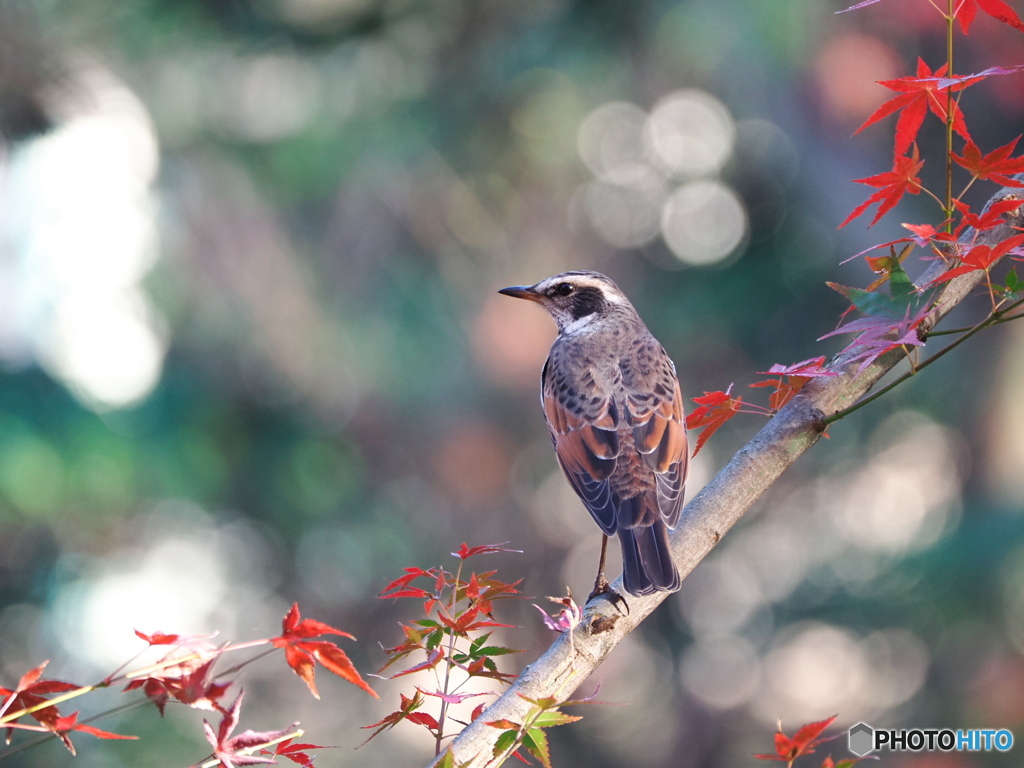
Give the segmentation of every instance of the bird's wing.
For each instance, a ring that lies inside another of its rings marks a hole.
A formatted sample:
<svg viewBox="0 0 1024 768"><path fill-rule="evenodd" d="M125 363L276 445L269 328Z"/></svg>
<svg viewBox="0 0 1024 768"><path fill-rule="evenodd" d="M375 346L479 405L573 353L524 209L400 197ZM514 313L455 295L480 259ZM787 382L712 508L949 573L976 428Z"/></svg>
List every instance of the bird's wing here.
<svg viewBox="0 0 1024 768"><path fill-rule="evenodd" d="M626 423L632 427L635 445L647 467L655 473L658 492L658 509L664 522L671 528L677 524L682 510L689 457L681 391L673 366L666 353L661 349L661 360L642 387L635 386L626 396Z"/></svg>
<svg viewBox="0 0 1024 768"><path fill-rule="evenodd" d="M559 464L570 483L605 534L612 535L617 531L616 511L609 478L615 466L620 449L617 431L619 421L616 407L613 400L588 401L586 411L579 403L569 404L562 402L547 379L548 366L544 367L542 397L545 416Z"/></svg>

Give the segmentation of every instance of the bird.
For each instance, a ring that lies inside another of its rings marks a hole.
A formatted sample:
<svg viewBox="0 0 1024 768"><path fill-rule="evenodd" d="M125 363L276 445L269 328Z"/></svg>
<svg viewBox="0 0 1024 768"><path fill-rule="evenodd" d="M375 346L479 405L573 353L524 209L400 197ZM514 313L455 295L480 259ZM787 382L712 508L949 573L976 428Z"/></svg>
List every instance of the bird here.
<svg viewBox="0 0 1024 768"><path fill-rule="evenodd" d="M680 588L680 576L672 556L667 532L678 524L682 511L689 456L682 397L675 365L619 287L603 273L569 270L533 284L503 288L498 293L540 304L554 319L558 332L541 373L541 403L559 466L603 533L598 573L591 596L609 592L613 599L623 597L613 590L603 572L609 536L618 536L622 552L623 585L627 593L638 596Z"/></svg>

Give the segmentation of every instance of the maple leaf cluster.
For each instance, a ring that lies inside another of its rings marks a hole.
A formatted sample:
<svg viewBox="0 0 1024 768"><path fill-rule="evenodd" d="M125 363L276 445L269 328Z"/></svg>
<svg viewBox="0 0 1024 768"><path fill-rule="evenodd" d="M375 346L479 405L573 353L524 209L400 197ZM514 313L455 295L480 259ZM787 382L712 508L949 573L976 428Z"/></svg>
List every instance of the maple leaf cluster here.
<svg viewBox="0 0 1024 768"><path fill-rule="evenodd" d="M791 738L782 731L781 721L775 734L774 752L754 755L757 759L772 761L785 762L790 766L797 758L815 753L815 748L842 735L842 733L829 737L820 736L839 716L835 715L824 720L807 724L798 729ZM821 768L850 768L863 760L876 760L873 756L857 758L850 758L835 762L830 754L821 762Z"/></svg>
<svg viewBox="0 0 1024 768"><path fill-rule="evenodd" d="M56 704L46 697L56 694L66 694L80 688L74 683L42 678L48 660L22 675L14 690L0 686L0 697L4 698L0 709L0 722L6 726L6 742L10 744L15 729L33 730L53 733L73 755L77 753L69 735L73 732L83 732L102 739L134 739L138 737L117 734L78 722L78 711L66 716L61 716ZM18 720L27 714L37 722L38 726L23 725Z"/></svg>
<svg viewBox="0 0 1024 768"><path fill-rule="evenodd" d="M518 582L506 583L496 578L496 571L474 572L463 579L463 566L468 559L481 555L502 552L519 552L500 545L485 545L470 547L464 542L458 551L451 554L460 562L455 575L442 568L407 567L404 574L387 585L378 596L383 599L422 599L424 617L402 624L404 643L383 650L389 658L380 671L382 673L400 661L416 656L422 659L389 676L389 680L428 670L434 672L437 685L433 691L418 687L412 696L400 695L400 707L377 722L362 727L374 730L367 741L405 721L424 727L435 738L439 755L449 715L449 707L475 697L494 694L462 691L468 680L484 678L507 684L516 676L499 671L495 657L519 652L490 642L493 629L513 627L493 620L494 601L519 597ZM438 716L420 710L429 699L438 700ZM478 717L486 705L482 703L475 708L470 719ZM460 672L458 682L451 673Z"/></svg>
<svg viewBox="0 0 1024 768"><path fill-rule="evenodd" d="M869 227L895 209L905 195L927 195L942 207L942 221L939 225L904 223L912 235L875 246L860 253L877 278L864 289L828 283L852 304L835 329L818 340L845 334L854 336L839 354L844 365L860 362L858 374L882 356L899 349L907 355L926 344L928 320L947 282L978 271L984 273L983 285L990 296L991 312L982 325L1024 316L1010 313L1024 304L1024 283L1011 268L1003 281L994 281L990 270L1005 257L1024 258L1024 234L1014 234L995 244L976 242L981 234L1020 219L1024 194L1005 194L978 214L962 198L977 181L987 181L1011 188L1024 188L1024 156L1013 156L1020 137L985 154L972 137L961 101L966 90L988 78L1024 72L1024 65L993 67L968 75L954 75L948 61L934 69L919 57L915 75L878 82L896 94L870 114L854 135L896 114L892 168L887 171L853 181L876 189L838 225L842 229L877 205ZM768 408L752 404L733 394L731 387L692 399L697 406L686 419L688 429L701 429L693 451L695 456L715 432L738 413L776 414L811 378L838 374L820 357L790 366L774 365L764 374L777 376L748 386L771 389ZM959 196L942 198L924 187L919 175L925 163L915 141L929 114L946 126L949 163L966 171L969 177ZM966 35L980 11L1024 33L1024 22L1004 0L962 0L956 4L949 22L956 21ZM941 259L947 268L927 285L916 286L904 268L903 261L914 246L923 250L925 260ZM842 12L864 9L880 0L865 0ZM951 147L954 135L964 142L959 155ZM887 256L866 255L880 249L890 249ZM843 321L854 310L861 316ZM880 289L888 282L888 294ZM897 254L896 245L906 246Z"/></svg>
<svg viewBox="0 0 1024 768"><path fill-rule="evenodd" d="M820 356L789 365L774 364L769 370L758 374L773 377L767 380L750 384L751 388L767 388L771 390L768 408L744 402L743 397L732 395L732 384L724 391L706 392L692 401L699 406L686 416L686 426L688 430L701 429L692 454L696 456L715 432L738 413L752 413L771 416L791 400L810 379L839 375L825 367L825 356Z"/></svg>
<svg viewBox="0 0 1024 768"><path fill-rule="evenodd" d="M243 696L241 691L228 707L221 703L233 681L216 678L214 667L226 653L267 645L284 649L286 663L303 679L313 695L319 698L314 681L315 662L347 681L376 697L344 652L332 642L318 638L324 635L353 636L316 620L302 619L296 603L283 619L281 636L237 644L214 645L209 637L158 632L149 634L136 630L136 635L151 647L165 651L155 664L123 674L115 673L96 684L86 686L42 677L47 661L23 675L14 689L0 687L0 724L6 727L8 744L15 730L51 732L74 754L71 733L80 732L104 739L133 739L138 738L103 730L78 720L78 711L63 717L57 705L82 694L124 682L124 692L141 691L163 715L171 702L221 715L217 728L204 720L204 732L213 749L211 760L223 768L260 764L274 764L279 756L306 768L315 766L310 751L327 747L294 741L303 732L294 725L278 730L262 732L246 731L232 736L238 724ZM38 725L21 723L24 716L31 716ZM250 659L235 666L234 672L256 659Z"/></svg>
<svg viewBox="0 0 1024 768"><path fill-rule="evenodd" d="M596 693L585 699L564 701L560 704L554 697L531 698L522 694L518 696L531 705L522 724L506 719L485 722L488 726L502 730L492 749L492 757L499 762L506 756L514 756L524 763L528 762L521 752L525 749L528 754L536 758L544 768L552 768L549 745L545 729L580 721L582 717L561 712L559 707L594 703Z"/></svg>

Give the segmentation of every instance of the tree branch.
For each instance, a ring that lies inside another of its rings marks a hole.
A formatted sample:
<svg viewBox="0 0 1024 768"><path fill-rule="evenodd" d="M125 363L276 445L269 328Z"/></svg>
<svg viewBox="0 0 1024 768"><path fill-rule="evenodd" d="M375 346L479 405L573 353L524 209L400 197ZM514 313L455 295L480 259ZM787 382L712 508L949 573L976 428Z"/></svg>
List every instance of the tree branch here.
<svg viewBox="0 0 1024 768"><path fill-rule="evenodd" d="M848 362L856 350L833 360L827 367L840 375L812 379L791 402L781 409L686 507L679 525L671 534L673 556L684 579L783 472L822 437L827 416L854 404L906 355L901 348L882 356L858 373L860 363ZM533 698L553 697L563 702L596 668L610 651L671 594L662 592L643 597L628 596L629 612L623 616L607 599L597 598L586 605L583 619L571 639L563 633L539 659L526 667L510 688L455 739L452 745L456 765L477 768L496 764L492 759L493 747L502 729L487 726L485 722L501 719L522 723L531 706L522 696ZM986 275L980 271L960 276L950 281L921 327L922 337L967 296ZM1024 222L1024 215L1019 211L1006 216L1008 223L981 233L968 229L960 243L994 245L1010 237ZM948 268L938 260L921 277L920 284L928 284ZM1020 198L1021 191L1004 187L988 202ZM622 592L621 578L613 587Z"/></svg>

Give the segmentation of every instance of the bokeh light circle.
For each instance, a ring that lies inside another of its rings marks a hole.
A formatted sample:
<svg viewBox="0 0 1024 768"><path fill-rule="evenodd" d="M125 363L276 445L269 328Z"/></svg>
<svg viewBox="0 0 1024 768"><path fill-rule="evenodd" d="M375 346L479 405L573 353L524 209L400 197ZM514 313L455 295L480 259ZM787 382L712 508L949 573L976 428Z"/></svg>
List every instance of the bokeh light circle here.
<svg viewBox="0 0 1024 768"><path fill-rule="evenodd" d="M717 173L732 154L736 130L732 118L723 104L705 92L693 89L686 89L669 94L656 104L647 122L645 134L652 159L670 175L691 178Z"/></svg>
<svg viewBox="0 0 1024 768"><path fill-rule="evenodd" d="M739 246L747 232L747 217L744 206L733 190L719 180L704 180L683 185L667 199L662 211L661 230L666 243L674 255L684 263L697 266L713 264L725 258Z"/></svg>

